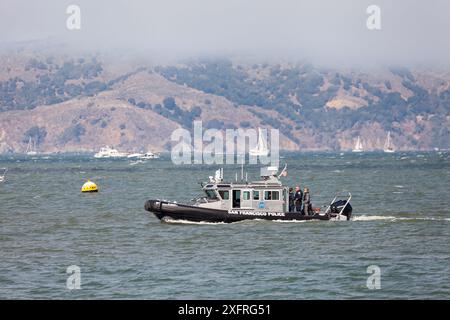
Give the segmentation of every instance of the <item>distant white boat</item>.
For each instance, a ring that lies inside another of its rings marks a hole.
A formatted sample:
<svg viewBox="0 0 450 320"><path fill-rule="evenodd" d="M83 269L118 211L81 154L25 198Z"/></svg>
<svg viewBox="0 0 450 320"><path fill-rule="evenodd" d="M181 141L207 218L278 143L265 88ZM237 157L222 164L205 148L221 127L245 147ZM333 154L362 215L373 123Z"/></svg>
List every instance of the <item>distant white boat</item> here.
<svg viewBox="0 0 450 320"><path fill-rule="evenodd" d="M7 168L1 168L0 171L0 182L4 182L6 179Z"/></svg>
<svg viewBox="0 0 450 320"><path fill-rule="evenodd" d="M384 149L383 149L385 153L394 153L395 151L394 145L392 144L390 131L389 131L385 142Z"/></svg>
<svg viewBox="0 0 450 320"><path fill-rule="evenodd" d="M353 148L352 152L359 153L363 152L364 150L363 151L363 146L361 142L360 136L358 136L354 149Z"/></svg>
<svg viewBox="0 0 450 320"><path fill-rule="evenodd" d="M31 156L36 155L37 155L36 147L36 143L35 140L32 139L30 135L29 139L28 146L27 144L26 154Z"/></svg>
<svg viewBox="0 0 450 320"><path fill-rule="evenodd" d="M266 156L269 154L269 150L267 144L267 142L262 132L262 128L258 128L258 142L256 147L252 149L250 149L249 154L252 156Z"/></svg>
<svg viewBox="0 0 450 320"><path fill-rule="evenodd" d="M159 158L159 155L152 153L154 152L149 151L143 154L141 153L133 153L127 156L128 158L133 159L146 160L155 159Z"/></svg>
<svg viewBox="0 0 450 320"><path fill-rule="evenodd" d="M123 158L128 156L128 153L120 152L117 150L108 146L104 146L106 147L102 147L94 156L96 158Z"/></svg>
<svg viewBox="0 0 450 320"><path fill-rule="evenodd" d="M132 159L143 157L142 156L144 155L141 153L134 153L130 154L126 157Z"/></svg>
<svg viewBox="0 0 450 320"><path fill-rule="evenodd" d="M141 157L138 159L146 160L155 159L159 158L159 155L153 153L149 151L146 153Z"/></svg>

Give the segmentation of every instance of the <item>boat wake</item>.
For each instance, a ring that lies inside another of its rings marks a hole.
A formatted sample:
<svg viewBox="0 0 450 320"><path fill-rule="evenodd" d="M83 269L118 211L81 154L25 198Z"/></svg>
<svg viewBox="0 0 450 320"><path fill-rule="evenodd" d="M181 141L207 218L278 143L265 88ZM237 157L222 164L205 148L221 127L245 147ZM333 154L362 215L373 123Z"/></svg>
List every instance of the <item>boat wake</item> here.
<svg viewBox="0 0 450 320"><path fill-rule="evenodd" d="M186 220L178 219L174 219L166 217L160 220L165 223L172 224L182 224L201 225L220 225L227 224L224 222L210 222L202 221L198 222Z"/></svg>
<svg viewBox="0 0 450 320"><path fill-rule="evenodd" d="M273 220L269 222L285 223L301 223L312 222L316 222L320 220Z"/></svg>
<svg viewBox="0 0 450 320"><path fill-rule="evenodd" d="M374 221L388 221L392 222L399 221L450 221L450 218L436 217L399 217L391 216L369 215L353 216L351 221L359 222ZM222 222L210 222L204 221L198 222L186 220L176 219L166 217L162 219L162 222L169 224L175 224L198 225L228 225L228 223ZM311 223L318 222L315 220L271 220L268 222L284 223ZM253 219L251 220L245 220L237 222L231 224L250 222L248 221L262 221L267 222L269 221L262 219ZM332 221L337 221L335 220L329 220Z"/></svg>
<svg viewBox="0 0 450 320"><path fill-rule="evenodd" d="M362 215L360 216L355 216L350 220L353 221L409 221L450 221L450 218L434 217L401 217L389 216L367 215Z"/></svg>

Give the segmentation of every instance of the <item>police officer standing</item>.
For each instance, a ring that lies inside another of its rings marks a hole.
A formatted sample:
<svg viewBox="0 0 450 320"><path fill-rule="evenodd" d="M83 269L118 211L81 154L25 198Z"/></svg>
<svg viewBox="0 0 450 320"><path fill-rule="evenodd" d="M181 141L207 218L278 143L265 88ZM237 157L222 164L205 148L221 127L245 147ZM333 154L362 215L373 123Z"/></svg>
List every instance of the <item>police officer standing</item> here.
<svg viewBox="0 0 450 320"><path fill-rule="evenodd" d="M303 200L303 211L304 215L308 216L310 213L311 205L311 201L310 196L309 189L305 187L304 189Z"/></svg>
<svg viewBox="0 0 450 320"><path fill-rule="evenodd" d="M293 189L291 186L289 189L289 212L294 212L295 207L294 202L294 194Z"/></svg>
<svg viewBox="0 0 450 320"><path fill-rule="evenodd" d="M300 188L300 186L296 186L295 190L294 199L295 211L297 212L301 212L302 204L303 194Z"/></svg>

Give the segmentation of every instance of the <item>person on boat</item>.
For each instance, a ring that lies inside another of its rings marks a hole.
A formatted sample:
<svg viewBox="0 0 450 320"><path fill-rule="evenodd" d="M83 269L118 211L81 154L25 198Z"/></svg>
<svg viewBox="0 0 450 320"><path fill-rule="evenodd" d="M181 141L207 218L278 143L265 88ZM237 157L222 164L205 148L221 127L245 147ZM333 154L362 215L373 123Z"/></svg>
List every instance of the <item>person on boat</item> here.
<svg viewBox="0 0 450 320"><path fill-rule="evenodd" d="M309 188L305 187L304 189L303 196L303 214L307 216L309 216L311 212L311 200L310 195Z"/></svg>
<svg viewBox="0 0 450 320"><path fill-rule="evenodd" d="M289 212L294 212L295 208L294 201L294 194L293 189L291 186L289 189Z"/></svg>
<svg viewBox="0 0 450 320"><path fill-rule="evenodd" d="M301 190L300 186L296 186L294 197L294 201L295 209L296 212L301 212L302 204L303 194Z"/></svg>

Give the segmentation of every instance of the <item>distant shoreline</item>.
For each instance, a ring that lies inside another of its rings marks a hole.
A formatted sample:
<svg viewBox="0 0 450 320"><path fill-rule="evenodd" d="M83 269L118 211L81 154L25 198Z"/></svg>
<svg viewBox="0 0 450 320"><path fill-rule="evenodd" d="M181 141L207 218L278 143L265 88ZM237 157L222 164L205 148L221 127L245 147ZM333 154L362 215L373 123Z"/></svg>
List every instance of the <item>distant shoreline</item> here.
<svg viewBox="0 0 450 320"><path fill-rule="evenodd" d="M339 153L360 155L367 154L375 154L384 153L383 150L368 150L361 153L356 154L349 150L300 150L296 151L288 150L280 150L280 154L284 155L295 154L341 154ZM35 155L29 155L22 153L0 153L0 157L9 156L21 156L29 158L47 156L94 156L95 152L56 152L54 153L39 153ZM437 150L431 149L426 150L398 150L391 155L397 154L412 153L429 153L450 152L450 149L441 149ZM162 156L170 156L171 152L169 151L164 151L159 153ZM248 156L248 154L245 155Z"/></svg>

